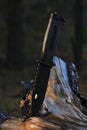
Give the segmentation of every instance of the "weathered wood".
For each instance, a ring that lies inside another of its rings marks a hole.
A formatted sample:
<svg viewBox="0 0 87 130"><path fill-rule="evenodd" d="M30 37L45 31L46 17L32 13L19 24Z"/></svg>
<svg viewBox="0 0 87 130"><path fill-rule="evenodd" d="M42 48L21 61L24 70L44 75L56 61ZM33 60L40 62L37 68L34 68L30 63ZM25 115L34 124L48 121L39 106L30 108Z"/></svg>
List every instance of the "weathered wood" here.
<svg viewBox="0 0 87 130"><path fill-rule="evenodd" d="M22 119L14 118L9 119L6 121L1 125L1 130L78 130L74 127L76 126L71 125L71 126L65 122L62 122L62 120L57 120L59 119L55 120L53 117L52 119L50 118L44 119L43 117L43 119L39 117L33 117L29 119L24 122L23 123Z"/></svg>
<svg viewBox="0 0 87 130"><path fill-rule="evenodd" d="M70 121L66 121L68 120L64 118L66 117L61 117L59 118L55 116L51 115L50 116L44 117L34 117L27 119L29 120L23 121L22 119L18 118L11 118L7 120L2 124L0 128L1 128L0 130L87 130L87 127L85 126L81 126L83 125L79 123L78 125L77 123Z"/></svg>
<svg viewBox="0 0 87 130"><path fill-rule="evenodd" d="M55 56L55 65L51 70L48 85L44 101L41 109L39 110L38 117L32 117L24 121L22 119L18 118L11 118L5 121L1 126L1 130L87 130L87 115L84 113L87 112L87 109L82 106L82 105L79 98L73 93L69 85L67 75L66 68L65 70L66 65L65 65L60 69L59 63L58 62L58 58L57 60ZM60 70L63 68L62 72L64 71L64 74L63 72L62 74Z"/></svg>
<svg viewBox="0 0 87 130"><path fill-rule="evenodd" d="M51 123L47 122L43 119L37 118L38 117L34 117L29 119L28 120L24 122L23 123L21 119L14 118L10 119L5 122L4 123L3 125L2 123L1 129L4 130L60 130L60 126L57 126L56 124L56 126Z"/></svg>

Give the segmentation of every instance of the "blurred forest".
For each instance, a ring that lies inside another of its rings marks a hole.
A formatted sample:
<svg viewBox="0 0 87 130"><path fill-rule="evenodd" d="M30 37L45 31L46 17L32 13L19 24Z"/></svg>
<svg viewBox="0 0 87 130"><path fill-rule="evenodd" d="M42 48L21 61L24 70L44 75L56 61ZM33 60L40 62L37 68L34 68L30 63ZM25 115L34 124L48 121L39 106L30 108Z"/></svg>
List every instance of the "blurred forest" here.
<svg viewBox="0 0 87 130"><path fill-rule="evenodd" d="M81 92L87 97L86 91L87 89L87 35L86 37L87 29L87 0L33 0L17 0L19 1L11 0L0 0L0 109L4 111L5 112L13 114L15 112L19 111L19 99L15 94L16 92L16 94L21 90L20 83L21 80L31 80L34 76L36 68L36 59L40 58L41 54L43 39L50 15L53 11L58 11L60 15L64 16L65 22L62 29L61 29L58 46L57 51L57 55L66 60L67 61L68 60L73 61L76 65L78 72L80 76Z"/></svg>

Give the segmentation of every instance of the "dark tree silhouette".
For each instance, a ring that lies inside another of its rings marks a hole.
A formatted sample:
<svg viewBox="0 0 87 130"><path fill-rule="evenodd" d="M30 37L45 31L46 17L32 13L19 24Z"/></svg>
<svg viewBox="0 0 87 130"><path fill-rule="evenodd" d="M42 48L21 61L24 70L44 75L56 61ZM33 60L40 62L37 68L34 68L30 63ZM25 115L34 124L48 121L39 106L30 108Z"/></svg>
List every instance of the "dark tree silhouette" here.
<svg viewBox="0 0 87 130"><path fill-rule="evenodd" d="M23 36L22 21L22 0L5 0L6 7L5 8L6 14L5 12L6 16L7 32L7 44L6 49L7 55L6 53L7 59L7 63L9 67L22 67L24 61L23 50L23 43L24 41Z"/></svg>
<svg viewBox="0 0 87 130"><path fill-rule="evenodd" d="M81 70L82 66L82 59L83 45L83 13L82 0L75 0L74 14L75 28L75 40L72 45L73 47L74 58L74 62L78 70Z"/></svg>

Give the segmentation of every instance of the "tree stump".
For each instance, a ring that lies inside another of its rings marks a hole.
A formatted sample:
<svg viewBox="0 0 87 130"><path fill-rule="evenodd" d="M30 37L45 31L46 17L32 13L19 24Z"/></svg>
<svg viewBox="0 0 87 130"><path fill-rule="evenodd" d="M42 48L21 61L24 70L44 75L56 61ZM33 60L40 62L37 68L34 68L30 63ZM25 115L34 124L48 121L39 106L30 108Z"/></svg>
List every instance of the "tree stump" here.
<svg viewBox="0 0 87 130"><path fill-rule="evenodd" d="M80 100L76 94L72 91L68 81L68 79L66 65L62 60L56 57L54 57L54 61L55 65L51 70L46 93L44 101L42 106L41 109L40 109L37 117L31 117L24 121L22 119L18 118L14 118L12 117L8 119L3 123L2 124L0 128L2 129L0 130L87 130L87 108L86 108L82 105ZM61 63L61 67L60 65Z"/></svg>

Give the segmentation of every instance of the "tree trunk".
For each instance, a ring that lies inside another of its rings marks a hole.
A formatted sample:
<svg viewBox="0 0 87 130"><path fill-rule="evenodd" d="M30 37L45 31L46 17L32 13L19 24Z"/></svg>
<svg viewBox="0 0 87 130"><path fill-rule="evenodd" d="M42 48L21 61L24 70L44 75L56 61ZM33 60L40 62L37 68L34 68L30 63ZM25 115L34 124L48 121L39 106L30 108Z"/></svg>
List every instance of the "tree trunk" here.
<svg viewBox="0 0 87 130"><path fill-rule="evenodd" d="M14 1L16 0L6 0L5 3L6 1L5 5L6 3L6 15L7 31L7 45L6 49L7 55L6 53L7 58L7 62L10 68L11 67L19 67L23 65L23 59L24 61L23 54L23 37L22 22L22 0Z"/></svg>
<svg viewBox="0 0 87 130"><path fill-rule="evenodd" d="M80 70L82 66L82 59L83 45L83 14L82 10L83 12L82 5L82 0L76 0L75 3L74 14L75 28L75 41L72 46L73 46L74 60L74 62L78 70Z"/></svg>

